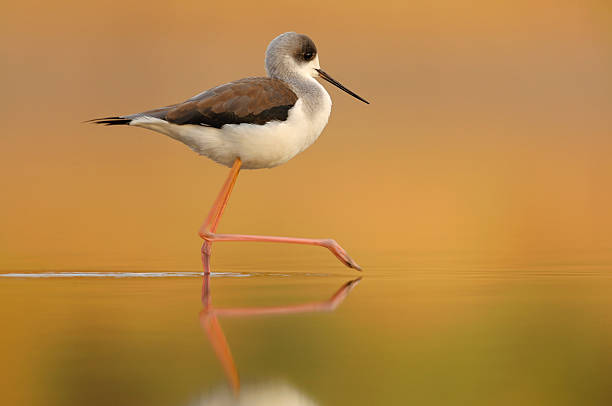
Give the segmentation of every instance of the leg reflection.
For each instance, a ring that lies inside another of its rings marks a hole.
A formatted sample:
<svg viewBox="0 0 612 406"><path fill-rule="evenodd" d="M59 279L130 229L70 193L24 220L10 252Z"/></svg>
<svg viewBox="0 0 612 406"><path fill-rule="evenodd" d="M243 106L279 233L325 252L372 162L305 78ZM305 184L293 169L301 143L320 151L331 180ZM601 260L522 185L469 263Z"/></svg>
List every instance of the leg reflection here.
<svg viewBox="0 0 612 406"><path fill-rule="evenodd" d="M199 317L201 325L209 339L216 355L224 370L227 379L236 395L240 389L240 383L239 376L229 345L218 320L218 316L232 316L236 317L245 316L304 313L313 312L334 311L345 299L353 288L360 282L361 278L354 279L342 285L330 298L326 300L295 305L241 308L216 308L212 305L210 285L210 274L205 274L202 292L203 309L200 313Z"/></svg>

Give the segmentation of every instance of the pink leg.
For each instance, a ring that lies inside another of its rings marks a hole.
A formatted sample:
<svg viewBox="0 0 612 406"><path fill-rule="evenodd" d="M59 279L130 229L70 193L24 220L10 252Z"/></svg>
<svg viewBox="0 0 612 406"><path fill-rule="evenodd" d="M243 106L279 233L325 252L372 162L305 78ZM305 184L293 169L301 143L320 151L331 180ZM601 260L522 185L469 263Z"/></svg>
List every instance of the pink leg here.
<svg viewBox="0 0 612 406"><path fill-rule="evenodd" d="M237 178L241 165L241 159L237 159L232 167L229 175L225 182L208 215L206 220L200 230L200 235L206 230L215 231L221 216L227 204L229 197ZM201 253L204 272L205 276L210 273L210 257L212 245L210 241L205 240L202 246Z"/></svg>
<svg viewBox="0 0 612 406"><path fill-rule="evenodd" d="M313 239L284 237L231 234L216 234L215 232L220 218L226 206L240 169L241 163L240 159L237 159L232 168L224 186L221 191L207 219L200 229L199 234L205 241L202 247L202 259L205 273L210 273L210 267L209 260L212 243L218 241L245 241L268 242L298 244L320 246L328 249L343 263L347 266L360 271L361 267L354 261L350 257L342 247L334 239Z"/></svg>
<svg viewBox="0 0 612 406"><path fill-rule="evenodd" d="M287 237L265 236L252 235L230 234L217 234L209 232L199 235L204 239L210 242L233 241L242 241L265 242L283 243L309 245L319 246L327 248L343 263L349 267L357 270L361 270L361 267L353 261L343 248L333 239L312 239Z"/></svg>

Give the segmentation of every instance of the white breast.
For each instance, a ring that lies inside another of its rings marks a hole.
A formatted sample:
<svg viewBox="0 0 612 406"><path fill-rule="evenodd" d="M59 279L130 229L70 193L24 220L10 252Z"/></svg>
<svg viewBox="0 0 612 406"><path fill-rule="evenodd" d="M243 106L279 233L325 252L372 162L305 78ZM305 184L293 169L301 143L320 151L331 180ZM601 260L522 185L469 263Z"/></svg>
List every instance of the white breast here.
<svg viewBox="0 0 612 406"><path fill-rule="evenodd" d="M148 117L141 117L132 121L131 125L147 128L162 133L187 145L196 152L228 167L239 157L242 161L242 168L248 169L271 168L284 163L314 143L321 133L327 123L331 110L331 99L324 89L324 95L320 97L315 111L311 111L305 107L302 99L298 99L295 105L290 110L286 121L271 121L264 125L248 124L236 124L226 125L219 129L196 125L175 125L164 120Z"/></svg>

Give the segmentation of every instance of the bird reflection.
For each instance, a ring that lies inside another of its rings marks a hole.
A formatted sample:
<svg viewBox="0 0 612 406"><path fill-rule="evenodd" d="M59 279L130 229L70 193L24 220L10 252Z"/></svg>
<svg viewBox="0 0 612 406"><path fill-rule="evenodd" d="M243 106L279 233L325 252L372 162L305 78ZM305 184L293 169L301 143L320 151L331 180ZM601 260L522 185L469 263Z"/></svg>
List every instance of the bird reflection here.
<svg viewBox="0 0 612 406"><path fill-rule="evenodd" d="M240 378L227 341L219 322L218 317L227 317L288 314L316 312L332 312L343 302L350 292L359 282L361 278L354 279L344 284L327 300L293 305L264 307L232 308L217 308L212 305L210 286L210 274L205 274L202 299L203 308L199 315L199 319L202 327L209 339L216 355L222 366L227 379L235 395L238 396L240 392ZM280 385L284 391L288 389L287 385Z"/></svg>

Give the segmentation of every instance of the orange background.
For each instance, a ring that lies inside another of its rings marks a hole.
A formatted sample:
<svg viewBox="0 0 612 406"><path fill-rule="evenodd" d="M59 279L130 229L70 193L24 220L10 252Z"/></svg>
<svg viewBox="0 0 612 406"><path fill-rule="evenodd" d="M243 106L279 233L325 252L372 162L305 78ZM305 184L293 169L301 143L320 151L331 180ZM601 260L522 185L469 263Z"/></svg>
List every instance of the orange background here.
<svg viewBox="0 0 612 406"><path fill-rule="evenodd" d="M328 86L335 104L329 124L317 144L280 168L242 173L219 231L336 238L365 267L380 260L382 252L408 257L444 251L529 261L562 256L566 262L612 261L612 9L606 1L566 2L458 2L311 2L305 3L221 2L35 2L21 1L4 5L0 21L2 144L0 155L0 269L200 269L198 231L227 171L178 143L143 129L94 127L80 122L94 117L131 113L184 100L202 90L243 76L262 75L264 50L271 38L289 29L310 35L318 46L323 69L373 103L365 105ZM315 256L328 254L301 247L274 248L244 244L219 248L218 264L255 264L243 260L247 255L303 252Z"/></svg>

